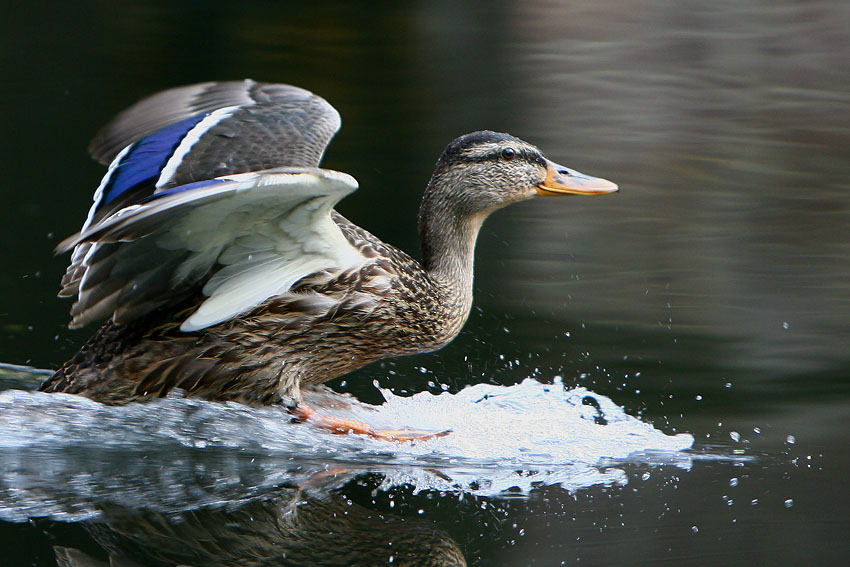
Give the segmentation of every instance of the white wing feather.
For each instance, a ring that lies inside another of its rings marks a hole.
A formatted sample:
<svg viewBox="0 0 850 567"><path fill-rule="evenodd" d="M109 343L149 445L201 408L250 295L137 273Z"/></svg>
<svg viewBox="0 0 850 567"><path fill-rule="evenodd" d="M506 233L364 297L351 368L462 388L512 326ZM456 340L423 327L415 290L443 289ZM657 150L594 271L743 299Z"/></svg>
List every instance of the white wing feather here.
<svg viewBox="0 0 850 567"><path fill-rule="evenodd" d="M62 244L66 248L94 243L110 243L97 261L103 264L105 258L114 264L109 290L115 287L115 276L126 280L120 290L107 295L94 288L104 283L102 276L89 290L83 277L78 300L78 319L87 323L86 313L118 312L122 309L135 313L121 303L122 297L149 301L133 274L144 275L147 281L157 281L150 274L157 275L168 290L184 290L201 285L208 298L180 327L185 332L196 331L216 324L248 311L270 297L284 293L301 278L322 270L344 270L361 264L366 260L345 238L329 215L337 201L357 189L357 182L347 174L314 168L282 168L223 177L185 189L175 188L148 202L127 207ZM147 253L152 245L161 255Z"/></svg>

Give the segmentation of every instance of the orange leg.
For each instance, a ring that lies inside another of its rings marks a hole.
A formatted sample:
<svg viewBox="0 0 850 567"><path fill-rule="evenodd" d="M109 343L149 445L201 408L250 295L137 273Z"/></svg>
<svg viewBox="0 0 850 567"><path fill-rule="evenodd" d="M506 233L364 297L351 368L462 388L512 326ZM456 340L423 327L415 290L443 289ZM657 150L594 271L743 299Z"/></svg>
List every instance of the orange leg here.
<svg viewBox="0 0 850 567"><path fill-rule="evenodd" d="M316 410L306 404L300 403L290 410L296 422L308 422L317 427L328 430L337 434L347 434L351 433L367 435L377 439L400 442L413 441L422 441L444 436L449 434L452 430L447 430L438 432L432 431L406 429L390 430L379 430L364 422L355 420L319 414Z"/></svg>

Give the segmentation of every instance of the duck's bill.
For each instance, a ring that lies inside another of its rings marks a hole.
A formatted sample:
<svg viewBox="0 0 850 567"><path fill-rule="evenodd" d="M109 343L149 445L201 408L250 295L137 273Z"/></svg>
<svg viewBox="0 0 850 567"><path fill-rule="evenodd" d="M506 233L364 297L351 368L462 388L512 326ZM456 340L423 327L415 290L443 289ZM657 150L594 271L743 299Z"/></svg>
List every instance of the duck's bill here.
<svg viewBox="0 0 850 567"><path fill-rule="evenodd" d="M618 191L618 185L605 179L593 177L548 161L546 179L537 188L538 195L548 196L569 195L597 195L610 193Z"/></svg>

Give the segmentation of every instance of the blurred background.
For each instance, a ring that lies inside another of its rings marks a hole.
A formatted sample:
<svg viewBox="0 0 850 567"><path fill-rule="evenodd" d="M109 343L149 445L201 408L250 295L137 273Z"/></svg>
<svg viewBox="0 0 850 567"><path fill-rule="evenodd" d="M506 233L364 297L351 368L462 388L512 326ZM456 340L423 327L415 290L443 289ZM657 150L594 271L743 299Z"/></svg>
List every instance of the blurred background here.
<svg viewBox="0 0 850 567"><path fill-rule="evenodd" d="M504 504L505 518L531 535L488 539L465 549L470 565L643 564L683 561L687 564L822 564L848 558L850 346L850 6L845 0L644 1L404 2L6 2L0 36L0 162L4 176L0 214L0 361L55 369L95 330L67 331L69 303L54 297L68 258L53 256L52 247L81 226L104 169L86 156L87 142L115 113L156 90L203 81L248 78L299 85L323 96L342 113L343 127L327 152L324 166L353 174L362 188L338 207L344 215L396 246L418 255L415 220L421 192L443 147L456 136L477 129L503 130L536 144L555 162L619 183L621 193L603 198L536 199L502 211L487 220L478 243L475 309L460 338L440 352L371 366L333 386L370 402L381 400L372 380L401 394L481 383L512 384L528 377L588 386L670 432L688 431L707 447L747 434L748 449L768 456L751 471L755 501L774 495L771 505L727 504L729 471L699 463L679 481L669 532L642 516L652 495L613 488L601 498L547 494L561 506ZM476 541L472 527L457 524L453 534L460 542ZM0 536L21 537L25 528L10 524ZM561 514L557 529L550 526L547 514ZM34 549L46 543L28 531ZM711 559L717 545L728 551Z"/></svg>

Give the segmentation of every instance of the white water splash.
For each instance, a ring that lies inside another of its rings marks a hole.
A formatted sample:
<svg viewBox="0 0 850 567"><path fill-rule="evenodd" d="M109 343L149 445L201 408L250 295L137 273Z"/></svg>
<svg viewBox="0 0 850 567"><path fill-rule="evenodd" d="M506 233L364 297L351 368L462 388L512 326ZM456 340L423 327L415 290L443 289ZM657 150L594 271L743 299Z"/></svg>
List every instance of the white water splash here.
<svg viewBox="0 0 850 567"><path fill-rule="evenodd" d="M386 402L380 406L363 405L341 395L329 398L336 408L321 411L366 421L378 428L452 429L448 436L414 443L390 443L356 435L335 435L306 424L292 424L288 413L281 407L253 408L233 403L215 403L194 399L168 398L124 406L107 406L78 396L11 390L0 393L0 517L19 521L25 517L95 518L102 502L172 511L245 499L286 482L299 486L317 474L335 470L383 475L382 489L405 485L416 491L435 490L500 497L529 495L536 487L559 485L572 492L594 485L622 485L628 482L624 464L692 466L687 452L694 440L688 433L669 436L625 412L610 399L582 388L566 389L558 378L548 385L529 379L513 386L476 385L455 394L396 396L382 389Z"/></svg>
<svg viewBox="0 0 850 567"><path fill-rule="evenodd" d="M656 451L673 453L691 448L694 440L690 434L667 435L647 423L628 415L610 399L583 388L565 389L560 377L556 377L552 384L543 384L532 379L507 387L484 384L468 387L456 394L443 393L439 395L422 393L409 397L396 396L386 389L381 390L386 402L376 412L357 405L348 414L380 428L397 428L401 423L410 427L438 431L452 429L452 434L422 443L411 444L405 451L417 455L437 455L487 461L498 461L502 466L551 465L582 463L595 464L604 459L621 460L639 452Z"/></svg>
<svg viewBox="0 0 850 567"><path fill-rule="evenodd" d="M652 451L673 453L691 448L694 439L689 433L669 436L625 412L610 399L583 388L566 389L558 377L549 385L529 379L510 387L482 384L466 388L458 393L434 395L426 392L407 397L396 396L388 390L381 390L386 402L380 406L361 404L348 397L336 397L335 408L324 412L365 421L378 428L396 429L402 426L435 431L452 430L451 435L414 443L390 443L365 437L334 435L303 424L292 424L286 411L279 407L254 408L234 403L217 403L192 399L170 398L123 406L108 406L78 396L10 390L0 393L0 448L39 446L141 447L165 443L193 448L224 447L294 453L304 456L337 456L343 460L365 454L391 455L405 462L417 463L425 456L441 462L452 459L507 466L572 464L578 462L594 464L603 459L622 460L633 454Z"/></svg>

